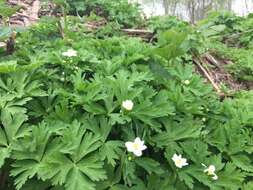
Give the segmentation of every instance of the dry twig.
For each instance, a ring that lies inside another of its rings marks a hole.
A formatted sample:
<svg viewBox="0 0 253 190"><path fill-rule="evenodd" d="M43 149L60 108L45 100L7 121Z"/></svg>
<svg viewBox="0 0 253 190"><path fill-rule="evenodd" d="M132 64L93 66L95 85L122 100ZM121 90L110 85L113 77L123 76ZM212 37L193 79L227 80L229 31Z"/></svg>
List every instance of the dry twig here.
<svg viewBox="0 0 253 190"><path fill-rule="evenodd" d="M194 62L203 73L205 77L209 80L213 87L217 92L220 96L224 96L224 95L221 91L219 87L214 81L211 75L207 69L203 67L201 63L206 62L203 60L204 59L198 56L194 56L193 62L194 60Z"/></svg>

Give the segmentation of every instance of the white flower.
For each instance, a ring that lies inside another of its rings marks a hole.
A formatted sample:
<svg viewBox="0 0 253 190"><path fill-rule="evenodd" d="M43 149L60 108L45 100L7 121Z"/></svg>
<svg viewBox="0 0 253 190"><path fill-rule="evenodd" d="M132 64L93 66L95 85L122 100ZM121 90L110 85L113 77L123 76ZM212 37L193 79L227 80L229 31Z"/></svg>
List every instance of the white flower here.
<svg viewBox="0 0 253 190"><path fill-rule="evenodd" d="M130 111L132 110L134 105L133 101L129 100L126 100L122 102L122 107L127 110Z"/></svg>
<svg viewBox="0 0 253 190"><path fill-rule="evenodd" d="M214 180L218 180L218 177L215 173L212 178Z"/></svg>
<svg viewBox="0 0 253 190"><path fill-rule="evenodd" d="M186 80L182 82L186 85L189 85L190 83L190 81L188 80Z"/></svg>
<svg viewBox="0 0 253 190"><path fill-rule="evenodd" d="M174 162L176 166L176 167L181 168L188 165L187 160L188 159L182 158L182 155L180 155L174 154L172 158L172 159Z"/></svg>
<svg viewBox="0 0 253 190"><path fill-rule="evenodd" d="M77 51L73 50L74 49L70 49L67 51L62 53L63 56L69 57L73 57L77 56Z"/></svg>
<svg viewBox="0 0 253 190"><path fill-rule="evenodd" d="M218 178L218 177L215 172L216 170L215 166L213 165L211 165L208 167L203 164L201 164L207 168L204 170L204 173L208 173L206 174L213 177L212 178L213 180L217 180Z"/></svg>
<svg viewBox="0 0 253 190"><path fill-rule="evenodd" d="M140 141L142 140L138 137L133 141L135 142L126 142L125 145L127 149L128 152L131 152L138 157L140 157L142 155L142 151L146 149L147 147L148 146L144 145L144 141Z"/></svg>

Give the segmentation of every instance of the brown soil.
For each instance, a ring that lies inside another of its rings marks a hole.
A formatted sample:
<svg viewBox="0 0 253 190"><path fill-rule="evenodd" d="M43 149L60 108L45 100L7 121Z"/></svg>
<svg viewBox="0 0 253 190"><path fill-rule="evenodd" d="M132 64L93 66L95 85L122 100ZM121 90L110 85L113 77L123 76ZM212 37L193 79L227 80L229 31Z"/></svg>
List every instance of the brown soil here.
<svg viewBox="0 0 253 190"><path fill-rule="evenodd" d="M9 23L12 26L28 26L34 23L39 19L38 14L39 16L40 5L40 1L38 0L8 0L8 4L11 6L17 6L21 7L17 13L16 13L10 18Z"/></svg>
<svg viewBox="0 0 253 190"><path fill-rule="evenodd" d="M222 96L229 96L236 92L236 91L243 90L248 90L252 88L250 87L253 87L248 84L237 80L225 69L226 65L230 64L234 64L229 60L221 59L218 57L209 53L205 53L205 54L198 57L198 64L196 64L196 71L206 78L209 83L210 81L216 91ZM228 94L224 93L223 92L223 87L225 87Z"/></svg>

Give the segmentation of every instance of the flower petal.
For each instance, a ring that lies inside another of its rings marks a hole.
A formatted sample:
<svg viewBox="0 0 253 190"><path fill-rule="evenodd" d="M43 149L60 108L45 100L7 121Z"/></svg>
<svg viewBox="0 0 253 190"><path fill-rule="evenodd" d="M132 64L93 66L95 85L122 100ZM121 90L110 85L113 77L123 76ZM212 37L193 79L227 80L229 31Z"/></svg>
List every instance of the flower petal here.
<svg viewBox="0 0 253 190"><path fill-rule="evenodd" d="M211 178L214 180L218 180L218 177L215 173L214 176Z"/></svg>
<svg viewBox="0 0 253 190"><path fill-rule="evenodd" d="M125 145L127 149L127 151L132 152L134 151L133 142L126 142Z"/></svg>
<svg viewBox="0 0 253 190"><path fill-rule="evenodd" d="M138 136L134 141L134 143L141 144L142 141L141 140Z"/></svg>
<svg viewBox="0 0 253 190"><path fill-rule="evenodd" d="M178 158L178 155L176 154L174 154L172 158L172 159L175 163Z"/></svg>
<svg viewBox="0 0 253 190"><path fill-rule="evenodd" d="M143 150L147 149L147 146L146 145L142 145L140 149L143 151Z"/></svg>
<svg viewBox="0 0 253 190"><path fill-rule="evenodd" d="M135 150L133 151L134 155L136 155L138 157L142 156L142 151L140 150Z"/></svg>

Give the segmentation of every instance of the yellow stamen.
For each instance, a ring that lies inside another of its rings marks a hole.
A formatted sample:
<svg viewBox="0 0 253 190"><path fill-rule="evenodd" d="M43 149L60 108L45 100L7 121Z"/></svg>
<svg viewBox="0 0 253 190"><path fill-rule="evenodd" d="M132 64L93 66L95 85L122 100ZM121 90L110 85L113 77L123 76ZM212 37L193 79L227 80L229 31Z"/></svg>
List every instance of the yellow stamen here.
<svg viewBox="0 0 253 190"><path fill-rule="evenodd" d="M137 150L139 149L139 144L135 143L134 142L133 147L136 151Z"/></svg>
<svg viewBox="0 0 253 190"><path fill-rule="evenodd" d="M181 164L181 160L179 158L177 161L176 159L176 164L179 165Z"/></svg>

